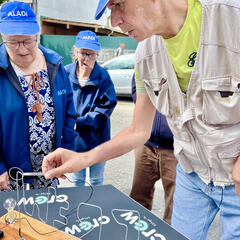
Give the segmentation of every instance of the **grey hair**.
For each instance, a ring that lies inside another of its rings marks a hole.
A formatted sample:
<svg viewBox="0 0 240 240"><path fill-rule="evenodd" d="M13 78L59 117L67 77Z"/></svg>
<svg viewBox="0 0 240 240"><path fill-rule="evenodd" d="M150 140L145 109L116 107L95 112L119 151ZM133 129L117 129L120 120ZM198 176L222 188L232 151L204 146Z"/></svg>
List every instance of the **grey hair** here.
<svg viewBox="0 0 240 240"><path fill-rule="evenodd" d="M39 40L40 38L40 33L36 33L38 34L30 35L28 36L36 36ZM7 36L11 36L9 35L6 35L2 33L0 33L1 37ZM12 36L14 35L10 35ZM20 35L20 34L19 33L19 35ZM17 36L17 35L16 34L16 36Z"/></svg>

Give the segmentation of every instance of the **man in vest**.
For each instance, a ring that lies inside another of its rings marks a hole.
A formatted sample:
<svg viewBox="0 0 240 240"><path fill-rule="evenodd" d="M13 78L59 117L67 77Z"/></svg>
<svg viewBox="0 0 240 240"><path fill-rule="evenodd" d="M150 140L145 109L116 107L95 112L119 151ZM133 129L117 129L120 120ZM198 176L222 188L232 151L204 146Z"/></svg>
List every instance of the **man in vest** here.
<svg viewBox="0 0 240 240"><path fill-rule="evenodd" d="M66 150L60 149L46 157L43 164L43 171L46 177L62 176L66 172L76 171L93 164L111 159L124 154L142 144L149 138L156 109L166 117L174 136L174 152L178 161L172 220L172 226L192 240L202 240L206 238L209 227L219 211L222 225L222 240L238 240L240 235L240 199L235 191L234 178L236 183L236 189L239 194L240 162L240 69L238 65L240 61L240 2L235 0L148 0L99 0L95 18L99 19L107 7L111 10L111 22L113 27L119 27L130 36L140 42L136 52L136 72L139 77L136 81L137 99L132 123L110 141L86 153L77 154ZM61 167L55 169L56 163Z"/></svg>

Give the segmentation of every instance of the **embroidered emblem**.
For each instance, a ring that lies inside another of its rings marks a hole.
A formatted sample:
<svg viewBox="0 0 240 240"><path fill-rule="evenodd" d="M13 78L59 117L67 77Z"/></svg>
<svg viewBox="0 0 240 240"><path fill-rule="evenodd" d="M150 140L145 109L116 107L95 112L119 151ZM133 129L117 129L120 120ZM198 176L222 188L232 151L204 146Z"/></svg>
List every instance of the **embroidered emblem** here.
<svg viewBox="0 0 240 240"><path fill-rule="evenodd" d="M58 90L58 96L60 96L66 94L66 89L60 89L62 90Z"/></svg>
<svg viewBox="0 0 240 240"><path fill-rule="evenodd" d="M189 66L187 67L193 67L195 63L196 55L197 57L197 52L194 52L189 55L189 60L187 65Z"/></svg>
<svg viewBox="0 0 240 240"><path fill-rule="evenodd" d="M9 16L15 17L18 16L22 17L23 16L27 17L28 15L27 11L11 11L8 13L8 17Z"/></svg>

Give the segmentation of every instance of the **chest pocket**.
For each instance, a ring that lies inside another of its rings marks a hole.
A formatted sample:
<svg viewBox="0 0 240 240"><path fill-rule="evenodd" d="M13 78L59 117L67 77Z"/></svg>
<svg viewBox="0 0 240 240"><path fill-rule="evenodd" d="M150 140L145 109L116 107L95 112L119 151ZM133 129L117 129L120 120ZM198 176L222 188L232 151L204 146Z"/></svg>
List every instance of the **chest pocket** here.
<svg viewBox="0 0 240 240"><path fill-rule="evenodd" d="M222 77L224 78L212 79L207 79L202 81L203 97L203 121L208 124L214 125L229 124L235 124L240 122L240 79L229 77Z"/></svg>
<svg viewBox="0 0 240 240"><path fill-rule="evenodd" d="M168 116L170 115L169 104L169 91L168 82L166 78L161 78L163 79L158 79L144 80L144 85L147 92L152 102L159 112L166 116Z"/></svg>

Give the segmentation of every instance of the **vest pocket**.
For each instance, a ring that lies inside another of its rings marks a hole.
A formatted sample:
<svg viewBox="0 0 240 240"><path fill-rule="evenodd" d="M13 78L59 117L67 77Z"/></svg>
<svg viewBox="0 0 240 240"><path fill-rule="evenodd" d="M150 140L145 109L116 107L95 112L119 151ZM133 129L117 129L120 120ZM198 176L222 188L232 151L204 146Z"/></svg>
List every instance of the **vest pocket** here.
<svg viewBox="0 0 240 240"><path fill-rule="evenodd" d="M153 104L157 109L159 112L166 116L168 116L170 115L169 106L169 92L168 83L166 78L161 78L163 79L155 79L147 80L143 80L145 88Z"/></svg>
<svg viewBox="0 0 240 240"><path fill-rule="evenodd" d="M202 81L203 99L203 111L202 115L203 121L207 124L212 125L235 124L240 122L240 79L236 79L231 77L221 77L223 78L206 79Z"/></svg>
<svg viewBox="0 0 240 240"><path fill-rule="evenodd" d="M220 169L220 170L223 176L224 173L225 179L226 179L230 180L227 182L233 182L231 173L233 168L233 166L236 160L239 156L240 152L240 148L239 139L236 139L238 140L228 142L224 144L224 150L220 145L220 149L216 149L217 155L220 162L221 163L220 166L225 166ZM220 182L223 179L219 179Z"/></svg>
<svg viewBox="0 0 240 240"><path fill-rule="evenodd" d="M193 159L195 159L194 156L195 155L189 154L187 155L183 148L178 142L174 140L174 154L176 158L180 164L184 171L189 173L194 171L192 164Z"/></svg>

